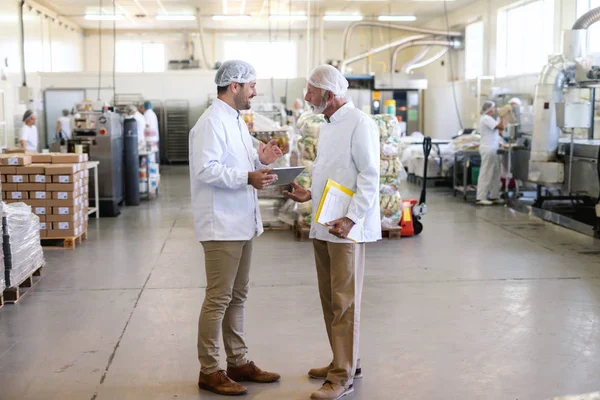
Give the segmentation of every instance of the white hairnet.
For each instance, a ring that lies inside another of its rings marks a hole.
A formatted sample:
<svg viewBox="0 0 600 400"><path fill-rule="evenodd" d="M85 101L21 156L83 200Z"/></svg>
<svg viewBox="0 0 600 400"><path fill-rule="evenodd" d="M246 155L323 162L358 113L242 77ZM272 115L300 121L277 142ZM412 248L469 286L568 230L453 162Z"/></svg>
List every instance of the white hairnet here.
<svg viewBox="0 0 600 400"><path fill-rule="evenodd" d="M223 63L218 70L215 76L215 83L220 87L225 87L229 85L233 82L240 83L248 83L256 80L256 70L249 63L239 60L228 60Z"/></svg>
<svg viewBox="0 0 600 400"><path fill-rule="evenodd" d="M312 70L308 78L308 83L318 88L330 91L336 96L344 96L349 86L348 82L341 72L331 65L321 65Z"/></svg>
<svg viewBox="0 0 600 400"><path fill-rule="evenodd" d="M482 115L485 114L491 109L495 107L495 103L492 101L489 100L485 102L482 107L481 112Z"/></svg>
<svg viewBox="0 0 600 400"><path fill-rule="evenodd" d="M519 98L515 97L509 100L509 104L515 103L516 104L519 106L523 105L522 104L521 100Z"/></svg>

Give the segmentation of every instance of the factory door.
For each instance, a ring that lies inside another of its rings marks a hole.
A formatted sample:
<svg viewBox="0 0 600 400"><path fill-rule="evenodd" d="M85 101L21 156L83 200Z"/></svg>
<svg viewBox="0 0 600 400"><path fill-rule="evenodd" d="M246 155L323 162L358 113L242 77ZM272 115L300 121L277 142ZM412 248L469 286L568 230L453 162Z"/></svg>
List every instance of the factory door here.
<svg viewBox="0 0 600 400"><path fill-rule="evenodd" d="M44 99L45 121L46 130L45 141L42 145L42 149L51 144L55 141L57 119L62 115L62 110L67 108L70 112L75 105L82 102L85 98L85 89L48 89L44 91Z"/></svg>

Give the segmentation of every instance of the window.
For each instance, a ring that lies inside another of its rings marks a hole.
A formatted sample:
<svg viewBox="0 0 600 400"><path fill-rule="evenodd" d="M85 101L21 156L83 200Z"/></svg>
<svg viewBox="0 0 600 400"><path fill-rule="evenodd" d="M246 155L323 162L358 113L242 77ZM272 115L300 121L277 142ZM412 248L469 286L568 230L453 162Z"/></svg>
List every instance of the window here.
<svg viewBox="0 0 600 400"><path fill-rule="evenodd" d="M137 41L118 41L116 45L116 72L127 72L131 73L138 72L161 72L165 71L165 49L163 43L144 43Z"/></svg>
<svg viewBox="0 0 600 400"><path fill-rule="evenodd" d="M235 59L240 59L248 62L253 65L257 72L258 78L276 78L281 79L296 78L298 72L297 51L295 42L264 42L226 41L224 44L224 60Z"/></svg>
<svg viewBox="0 0 600 400"><path fill-rule="evenodd" d="M143 50L143 72L165 72L165 48L163 43L145 43L142 48Z"/></svg>
<svg viewBox="0 0 600 400"><path fill-rule="evenodd" d="M479 21L466 26L465 37L465 79L472 79L483 75L484 41L484 26L483 21Z"/></svg>
<svg viewBox="0 0 600 400"><path fill-rule="evenodd" d="M516 7L506 8L498 12L497 59L497 76L507 76L539 72L546 63L549 55L553 53L554 29L554 0L538 0L522 4Z"/></svg>
<svg viewBox="0 0 600 400"><path fill-rule="evenodd" d="M588 30L588 52L593 54L596 53L596 54L600 53L600 25L597 23L591 26ZM577 0L577 17L581 16L588 11L592 9L600 6L600 0Z"/></svg>

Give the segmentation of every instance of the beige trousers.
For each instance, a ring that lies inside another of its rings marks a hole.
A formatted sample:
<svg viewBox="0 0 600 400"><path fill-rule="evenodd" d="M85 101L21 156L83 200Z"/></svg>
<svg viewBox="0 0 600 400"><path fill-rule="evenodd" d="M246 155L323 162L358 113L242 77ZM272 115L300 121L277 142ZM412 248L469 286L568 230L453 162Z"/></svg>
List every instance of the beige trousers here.
<svg viewBox="0 0 600 400"><path fill-rule="evenodd" d="M231 366L240 366L247 363L246 355L248 350L244 339L244 310L247 297L253 242L249 241L220 241L202 242L204 249L207 284L205 298L199 318L198 331L198 354L202 373L210 374L219 370L219 339L222 333L227 359L227 364Z"/></svg>
<svg viewBox="0 0 600 400"><path fill-rule="evenodd" d="M318 240L313 241L315 256L319 289L327 333L333 354L333 366L328 375L327 380L337 384L347 386L353 383L353 376L358 364L359 350L360 311L365 263L365 244L332 243Z"/></svg>

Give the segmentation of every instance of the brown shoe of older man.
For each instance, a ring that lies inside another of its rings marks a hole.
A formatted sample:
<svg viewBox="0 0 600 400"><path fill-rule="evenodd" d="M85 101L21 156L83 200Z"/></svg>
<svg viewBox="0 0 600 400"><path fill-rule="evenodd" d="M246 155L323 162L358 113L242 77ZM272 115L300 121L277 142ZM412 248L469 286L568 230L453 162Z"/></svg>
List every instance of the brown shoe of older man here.
<svg viewBox="0 0 600 400"><path fill-rule="evenodd" d="M273 383L277 381L281 378L279 374L264 371L257 367L251 360L247 364L237 367L228 366L227 375L233 380L237 382Z"/></svg>
<svg viewBox="0 0 600 400"><path fill-rule="evenodd" d="M325 382L320 389L312 394L310 398L314 400L336 400L340 399L345 396L354 392L353 385L345 386L333 383L329 381L325 381Z"/></svg>
<svg viewBox="0 0 600 400"><path fill-rule="evenodd" d="M210 374L200 373L198 385L201 389L207 390L221 395L234 396L242 395L247 393L247 389L243 386L235 382L227 376L224 370L220 370Z"/></svg>

